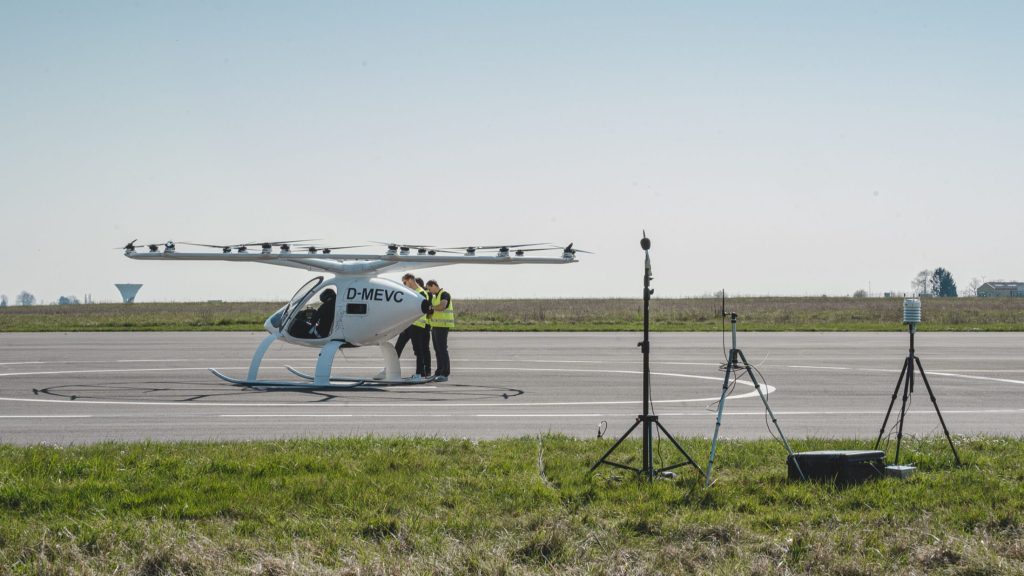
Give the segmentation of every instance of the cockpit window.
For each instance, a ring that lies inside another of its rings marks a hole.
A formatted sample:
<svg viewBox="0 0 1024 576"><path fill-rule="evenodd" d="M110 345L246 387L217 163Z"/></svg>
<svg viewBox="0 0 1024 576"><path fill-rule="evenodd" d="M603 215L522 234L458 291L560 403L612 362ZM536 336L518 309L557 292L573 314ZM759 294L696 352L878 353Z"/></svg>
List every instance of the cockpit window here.
<svg viewBox="0 0 1024 576"><path fill-rule="evenodd" d="M337 295L336 288L331 285L327 285L314 294L300 300L296 308L291 314L287 331L292 337L307 339L317 339L328 338L332 334L337 303Z"/></svg>
<svg viewBox="0 0 1024 576"><path fill-rule="evenodd" d="M312 279L297 290L282 313L282 317L287 318L296 306L299 306L304 299L323 282L324 278L323 276L319 276Z"/></svg>

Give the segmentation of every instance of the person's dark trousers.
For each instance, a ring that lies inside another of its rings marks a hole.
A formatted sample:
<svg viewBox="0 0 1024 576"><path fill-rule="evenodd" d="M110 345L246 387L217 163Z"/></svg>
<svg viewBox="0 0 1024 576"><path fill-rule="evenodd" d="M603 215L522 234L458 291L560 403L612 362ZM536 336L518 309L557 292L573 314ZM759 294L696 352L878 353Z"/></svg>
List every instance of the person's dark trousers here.
<svg viewBox="0 0 1024 576"><path fill-rule="evenodd" d="M401 357L403 351L405 346L412 338L412 334L411 332L415 327L411 325L401 332L398 337L395 344L395 349L398 356ZM415 351L415 341L414 343L414 353Z"/></svg>
<svg viewBox="0 0 1024 576"><path fill-rule="evenodd" d="M431 362L429 343L430 334L427 327L410 326L408 330L416 358L416 373L424 377L430 377Z"/></svg>
<svg viewBox="0 0 1024 576"><path fill-rule="evenodd" d="M450 361L447 342L449 329L433 326L431 328L432 339L437 361L437 368L435 372L435 376L450 376Z"/></svg>

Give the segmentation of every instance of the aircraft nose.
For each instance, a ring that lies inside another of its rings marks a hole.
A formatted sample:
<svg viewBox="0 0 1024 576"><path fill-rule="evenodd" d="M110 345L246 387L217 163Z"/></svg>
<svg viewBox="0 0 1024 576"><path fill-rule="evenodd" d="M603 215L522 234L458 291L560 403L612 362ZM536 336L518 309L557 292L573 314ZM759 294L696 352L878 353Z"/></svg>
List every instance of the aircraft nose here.
<svg viewBox="0 0 1024 576"><path fill-rule="evenodd" d="M267 332L274 333L280 329L283 321L283 315L284 307L279 309L265 321L264 328Z"/></svg>

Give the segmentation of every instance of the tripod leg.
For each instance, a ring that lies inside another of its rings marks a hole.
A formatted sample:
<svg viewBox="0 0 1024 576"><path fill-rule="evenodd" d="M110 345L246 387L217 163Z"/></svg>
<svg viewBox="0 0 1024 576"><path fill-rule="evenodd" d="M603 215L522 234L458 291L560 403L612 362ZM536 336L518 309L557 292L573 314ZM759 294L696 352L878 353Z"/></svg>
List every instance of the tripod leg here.
<svg viewBox="0 0 1024 576"><path fill-rule="evenodd" d="M710 486L713 465L716 453L717 441L721 424L725 403L729 388L729 383L736 357L736 350L734 349L729 353L722 393L720 398L715 428L712 440L709 460L705 478L706 486Z"/></svg>
<svg viewBox="0 0 1024 576"><path fill-rule="evenodd" d="M894 391L877 439L874 449L876 450L879 448L881 440L885 432L885 429L887 424L900 389L903 383L909 363L909 357L904 363L896 387Z"/></svg>
<svg viewBox="0 0 1024 576"><path fill-rule="evenodd" d="M899 465L899 459L903 434L903 430L907 404L913 385L913 377L914 373L912 355L907 358L906 363L907 369L901 408L899 418L896 451L895 456L894 465Z"/></svg>
<svg viewBox="0 0 1024 576"><path fill-rule="evenodd" d="M935 409L943 429L945 435L954 455L956 463L958 466L962 465L955 447L938 406L936 398L933 392L922 365L919 359L915 355L915 361Z"/></svg>
<svg viewBox="0 0 1024 576"><path fill-rule="evenodd" d="M780 437L787 452L790 456L793 456L793 452L788 443L769 404L766 396L762 390L760 385L756 378L754 371L742 351L738 351L744 366L770 417L772 422L779 433ZM806 480L799 463L796 458L793 458L793 462L802 480Z"/></svg>
<svg viewBox="0 0 1024 576"><path fill-rule="evenodd" d="M607 457L611 455L615 450L632 432L640 423L642 419L638 418L634 423L613 445L590 469L589 472L593 472L600 464L605 463Z"/></svg>
<svg viewBox="0 0 1024 576"><path fill-rule="evenodd" d="M671 434L659 421L654 422L657 426L665 435L682 455L685 456L689 464L695 467L699 474L703 475L703 472L698 465L675 439Z"/></svg>

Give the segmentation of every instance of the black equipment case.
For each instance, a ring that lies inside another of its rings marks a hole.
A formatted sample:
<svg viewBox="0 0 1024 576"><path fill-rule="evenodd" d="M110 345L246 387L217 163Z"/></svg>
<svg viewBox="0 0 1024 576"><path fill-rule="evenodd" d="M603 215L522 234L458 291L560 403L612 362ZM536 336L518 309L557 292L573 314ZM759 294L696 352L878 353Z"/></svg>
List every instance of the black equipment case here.
<svg viewBox="0 0 1024 576"><path fill-rule="evenodd" d="M787 458L789 480L798 480L802 477L794 464L794 458L799 464L800 470L808 480L815 480L831 482L842 485L856 483L884 476L884 451L870 450L853 450L851 451L819 451L795 453Z"/></svg>

